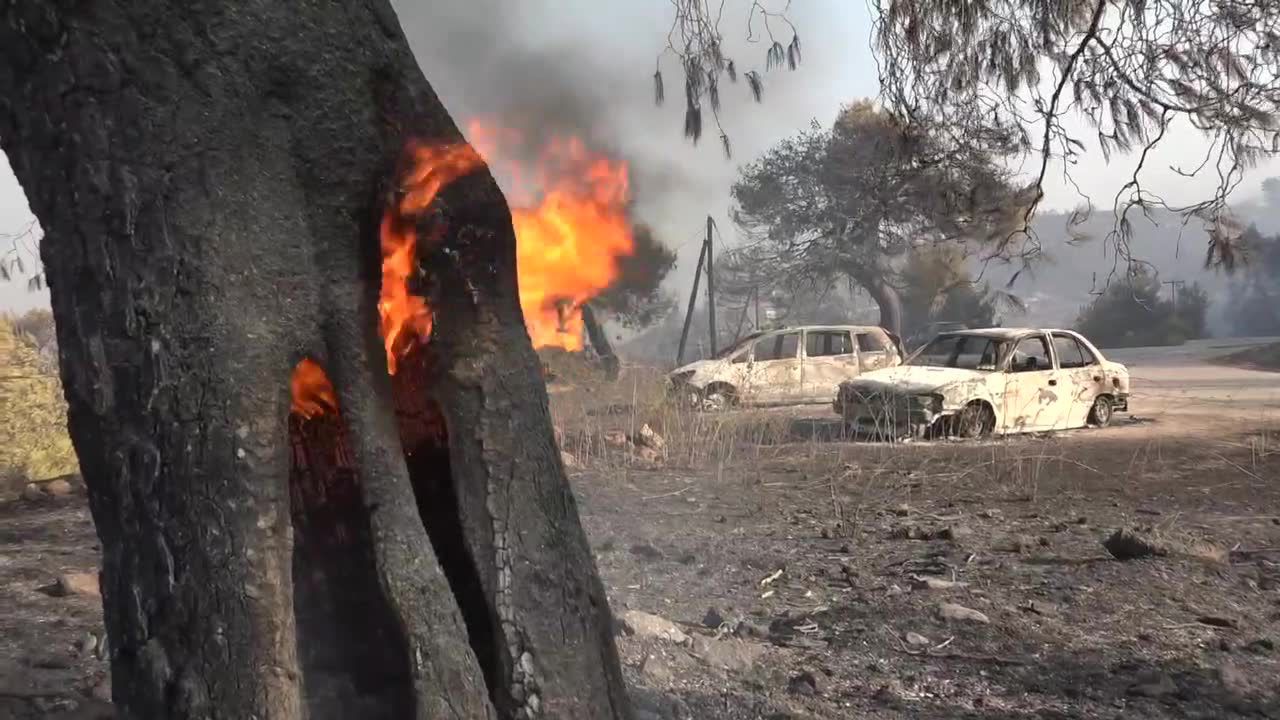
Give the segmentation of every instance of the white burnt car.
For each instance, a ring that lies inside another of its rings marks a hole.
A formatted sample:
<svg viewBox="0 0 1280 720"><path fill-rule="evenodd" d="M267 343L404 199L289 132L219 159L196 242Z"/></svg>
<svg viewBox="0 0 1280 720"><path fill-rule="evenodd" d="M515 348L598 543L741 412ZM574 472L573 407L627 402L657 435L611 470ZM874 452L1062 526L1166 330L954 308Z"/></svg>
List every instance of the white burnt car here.
<svg viewBox="0 0 1280 720"><path fill-rule="evenodd" d="M733 405L779 405L829 402L840 383L869 371L898 365L903 360L898 345L890 335L878 326L806 326L779 329L753 334L721 352L714 358L684 365L668 374L669 391L694 407L707 410L721 410Z"/></svg>
<svg viewBox="0 0 1280 720"><path fill-rule="evenodd" d="M851 431L896 437L946 434L972 438L990 435L1060 430L1109 424L1115 412L1128 410L1131 378L1125 365L1107 360L1093 344L1076 332L1067 330L993 328L942 333L909 357L903 365L869 373L841 384L832 406Z"/></svg>

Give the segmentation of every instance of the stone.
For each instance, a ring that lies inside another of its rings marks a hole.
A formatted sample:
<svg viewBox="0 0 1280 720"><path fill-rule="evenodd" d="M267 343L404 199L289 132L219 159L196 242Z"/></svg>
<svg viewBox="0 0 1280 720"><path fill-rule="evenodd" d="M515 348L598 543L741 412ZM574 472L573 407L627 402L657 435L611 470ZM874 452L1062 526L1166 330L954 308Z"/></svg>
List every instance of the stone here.
<svg viewBox="0 0 1280 720"><path fill-rule="evenodd" d="M938 606L937 612L940 618L947 621L968 622L983 624L989 624L990 620L988 616L979 611L956 604L950 603L943 603Z"/></svg>
<svg viewBox="0 0 1280 720"><path fill-rule="evenodd" d="M645 657L641 667L641 671L645 677L652 681L663 684L670 683L674 676L672 669L666 658L659 654L650 654Z"/></svg>
<svg viewBox="0 0 1280 720"><path fill-rule="evenodd" d="M693 645L693 654L709 666L731 672L744 672L751 669L763 651L760 645L736 639L717 640L713 639L698 639Z"/></svg>
<svg viewBox="0 0 1280 720"><path fill-rule="evenodd" d="M608 430L603 435L603 439L606 444L615 447L624 447L631 444L624 431L619 430Z"/></svg>
<svg viewBox="0 0 1280 720"><path fill-rule="evenodd" d="M655 431L647 424L647 423L642 425L637 434L637 444L647 447L660 452L664 450L666 446L664 438Z"/></svg>
<svg viewBox="0 0 1280 720"><path fill-rule="evenodd" d="M577 457L565 450L561 450L562 462L566 469L576 469L580 467L580 464Z"/></svg>
<svg viewBox="0 0 1280 720"><path fill-rule="evenodd" d="M819 678L816 674L808 671L802 671L799 674L792 676L788 682L788 691L793 694L807 696L811 696L819 694L821 690L821 686Z"/></svg>
<svg viewBox="0 0 1280 720"><path fill-rule="evenodd" d="M664 640L680 645L690 644L691 638L673 622L659 616L635 610L630 610L623 613L620 617L625 631L638 638Z"/></svg>
<svg viewBox="0 0 1280 720"><path fill-rule="evenodd" d="M906 645L913 649L922 649L932 645L930 639L920 634L913 632L907 632L904 638Z"/></svg>
<svg viewBox="0 0 1280 720"><path fill-rule="evenodd" d="M38 485L34 484L29 484L24 487L22 494L22 498L27 501L32 502L40 501L46 497L45 495Z"/></svg>
<svg viewBox="0 0 1280 720"><path fill-rule="evenodd" d="M1122 528L1117 530L1103 542L1104 548L1116 559L1124 561L1156 556L1163 556L1169 553L1168 547L1152 536L1136 531Z"/></svg>
<svg viewBox="0 0 1280 720"><path fill-rule="evenodd" d="M945 528L937 534L939 538L952 542L962 542L972 537L974 533L972 529L965 525L953 525Z"/></svg>
<svg viewBox="0 0 1280 720"><path fill-rule="evenodd" d="M922 577L914 575L910 578L913 590L922 590L943 591L964 588L969 584L965 582L953 581L935 577L925 576Z"/></svg>
<svg viewBox="0 0 1280 720"><path fill-rule="evenodd" d="M98 645L98 639L96 635L90 632L85 634L77 644L77 653L81 656L88 656L93 655Z"/></svg>
<svg viewBox="0 0 1280 720"><path fill-rule="evenodd" d="M55 497L64 497L72 494L73 490L72 484L66 479L59 478L45 484L43 489L46 494Z"/></svg>
<svg viewBox="0 0 1280 720"><path fill-rule="evenodd" d="M74 595L83 596L100 596L99 580L97 572L74 572L60 575L55 583L51 594L57 597L66 597Z"/></svg>

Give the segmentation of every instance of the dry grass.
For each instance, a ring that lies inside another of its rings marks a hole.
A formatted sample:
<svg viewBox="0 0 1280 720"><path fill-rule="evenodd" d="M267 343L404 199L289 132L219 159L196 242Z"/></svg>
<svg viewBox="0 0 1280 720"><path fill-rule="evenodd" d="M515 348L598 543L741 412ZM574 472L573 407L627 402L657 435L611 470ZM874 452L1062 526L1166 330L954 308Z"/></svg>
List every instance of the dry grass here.
<svg viewBox="0 0 1280 720"><path fill-rule="evenodd" d="M0 484L12 485L41 480L77 472L78 465L66 427L66 407L59 380L47 363L42 362L32 344L21 334L16 332L12 319L0 316Z"/></svg>
<svg viewBox="0 0 1280 720"><path fill-rule="evenodd" d="M727 465L758 459L771 447L791 442L795 418L782 414L739 411L713 413L697 411L666 398L665 378L660 371L643 367L631 367L614 383L600 381L580 385L552 394L552 420L562 434L564 448L583 464L608 466L649 461L636 452L635 443L619 444L619 437L635 439L646 425L663 438L665 447L660 460L668 467L692 468Z"/></svg>

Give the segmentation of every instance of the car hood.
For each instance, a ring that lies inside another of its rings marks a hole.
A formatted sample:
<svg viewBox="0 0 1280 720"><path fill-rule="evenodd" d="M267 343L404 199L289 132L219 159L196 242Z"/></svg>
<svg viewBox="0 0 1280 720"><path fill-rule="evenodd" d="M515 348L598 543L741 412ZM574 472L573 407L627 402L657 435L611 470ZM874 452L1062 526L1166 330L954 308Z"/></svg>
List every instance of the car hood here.
<svg viewBox="0 0 1280 720"><path fill-rule="evenodd" d="M712 369L723 364L723 360L713 359L705 359L692 362L679 367L668 373L668 377L673 377L683 375L696 375L704 371Z"/></svg>
<svg viewBox="0 0 1280 720"><path fill-rule="evenodd" d="M866 392L889 391L910 394L926 394L954 384L970 382L982 382L990 375L990 371L981 371L953 368L903 365L868 372L855 379L845 381L841 386Z"/></svg>

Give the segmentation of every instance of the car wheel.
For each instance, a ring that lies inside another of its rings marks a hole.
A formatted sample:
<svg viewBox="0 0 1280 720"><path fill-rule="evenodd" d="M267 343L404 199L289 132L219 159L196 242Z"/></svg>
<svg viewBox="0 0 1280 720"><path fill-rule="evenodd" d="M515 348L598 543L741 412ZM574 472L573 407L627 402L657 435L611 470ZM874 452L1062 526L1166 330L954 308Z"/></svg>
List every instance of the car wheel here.
<svg viewBox="0 0 1280 720"><path fill-rule="evenodd" d="M718 386L710 388L704 392L701 401L701 410L708 412L722 412L729 409L734 403L734 397L731 390L724 387Z"/></svg>
<svg viewBox="0 0 1280 720"><path fill-rule="evenodd" d="M994 429L995 421L994 413L984 402L973 402L966 406L956 417L953 431L956 436L966 439L977 439L984 438L990 435Z"/></svg>
<svg viewBox="0 0 1280 720"><path fill-rule="evenodd" d="M1108 396L1103 395L1096 398L1088 416L1088 423L1094 427L1105 427L1110 424L1114 414L1114 409L1112 399Z"/></svg>

